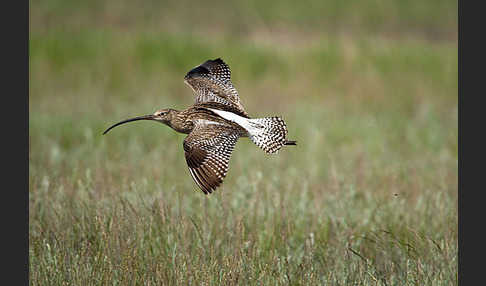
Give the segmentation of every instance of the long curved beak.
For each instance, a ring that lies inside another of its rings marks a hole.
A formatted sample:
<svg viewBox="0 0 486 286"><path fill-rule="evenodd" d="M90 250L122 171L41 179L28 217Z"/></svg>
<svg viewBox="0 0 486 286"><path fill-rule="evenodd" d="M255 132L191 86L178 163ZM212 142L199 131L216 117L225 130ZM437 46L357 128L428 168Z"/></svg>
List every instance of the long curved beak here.
<svg viewBox="0 0 486 286"><path fill-rule="evenodd" d="M108 128L107 130L103 132L103 136L104 135L109 131L115 127L122 124L134 121L143 120L155 120L154 117L154 115L146 115L142 116L136 117L129 119L125 120L117 123Z"/></svg>

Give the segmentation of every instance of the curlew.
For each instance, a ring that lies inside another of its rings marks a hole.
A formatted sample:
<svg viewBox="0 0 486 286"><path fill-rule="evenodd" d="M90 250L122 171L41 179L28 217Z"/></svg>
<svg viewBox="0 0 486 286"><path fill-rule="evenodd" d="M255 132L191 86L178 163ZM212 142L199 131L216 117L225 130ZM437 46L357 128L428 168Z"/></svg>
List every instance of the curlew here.
<svg viewBox="0 0 486 286"><path fill-rule="evenodd" d="M253 142L267 153L277 153L285 145L296 145L296 141L287 140L287 128L284 120L279 117L250 118L240 102L238 93L231 81L231 72L229 67L222 59L218 58L214 60L209 60L189 71L184 78L184 82L190 86L196 95L195 103L187 109L180 111L171 108L158 110L154 114L136 117L118 122L107 129L103 134L105 134L113 128L124 123L140 120L151 120L163 123L180 133L188 134L183 143L185 157L191 176L199 188L206 194L212 193L217 187L221 185L228 171L230 157L237 141L241 137L249 137Z"/></svg>

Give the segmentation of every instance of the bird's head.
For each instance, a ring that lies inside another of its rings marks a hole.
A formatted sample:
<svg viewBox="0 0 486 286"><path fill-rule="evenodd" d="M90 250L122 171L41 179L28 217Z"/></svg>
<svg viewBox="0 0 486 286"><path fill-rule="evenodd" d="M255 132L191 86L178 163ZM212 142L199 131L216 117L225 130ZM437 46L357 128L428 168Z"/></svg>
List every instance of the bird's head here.
<svg viewBox="0 0 486 286"><path fill-rule="evenodd" d="M153 114L141 116L136 117L124 120L113 125L106 130L103 134L105 134L112 129L117 126L126 123L134 121L143 120L150 120L160 122L169 125L176 111L172 109L160 109L153 113Z"/></svg>
<svg viewBox="0 0 486 286"><path fill-rule="evenodd" d="M171 120L174 113L174 110L172 109L162 109L158 110L151 115L153 120L166 124L168 124Z"/></svg>

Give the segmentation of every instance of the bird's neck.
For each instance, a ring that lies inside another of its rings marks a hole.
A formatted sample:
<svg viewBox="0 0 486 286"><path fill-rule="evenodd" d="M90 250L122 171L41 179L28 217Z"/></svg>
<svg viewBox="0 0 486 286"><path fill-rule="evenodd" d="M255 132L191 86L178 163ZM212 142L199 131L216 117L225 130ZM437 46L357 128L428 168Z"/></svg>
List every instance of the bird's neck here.
<svg viewBox="0 0 486 286"><path fill-rule="evenodd" d="M180 111L175 110L171 110L171 115L170 119L166 124L173 129L178 132L187 134L191 132L192 130L192 124L188 124L191 123L187 121L187 116L186 116Z"/></svg>

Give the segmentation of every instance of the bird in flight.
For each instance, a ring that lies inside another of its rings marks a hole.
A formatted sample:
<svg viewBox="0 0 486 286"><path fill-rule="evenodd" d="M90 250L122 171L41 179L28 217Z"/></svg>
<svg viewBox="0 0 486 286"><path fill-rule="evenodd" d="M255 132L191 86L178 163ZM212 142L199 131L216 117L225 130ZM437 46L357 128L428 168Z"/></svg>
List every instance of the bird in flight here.
<svg viewBox="0 0 486 286"><path fill-rule="evenodd" d="M244 109L240 101L238 93L231 81L231 72L229 66L220 58L208 60L188 72L184 78L184 82L190 86L196 95L195 103L187 109L180 111L171 108L158 110L154 114L141 116L125 120L117 123L108 128L103 134L105 134L113 128L124 123L140 120L151 120L166 124L177 132L188 134L183 143L185 157L191 176L198 186L206 195L213 192L217 187L221 185L228 171L230 157L237 141L241 137L248 137L259 147L267 153L277 153L285 145L296 145L296 141L287 140L287 128L284 120L279 117L250 118L248 114Z"/></svg>

